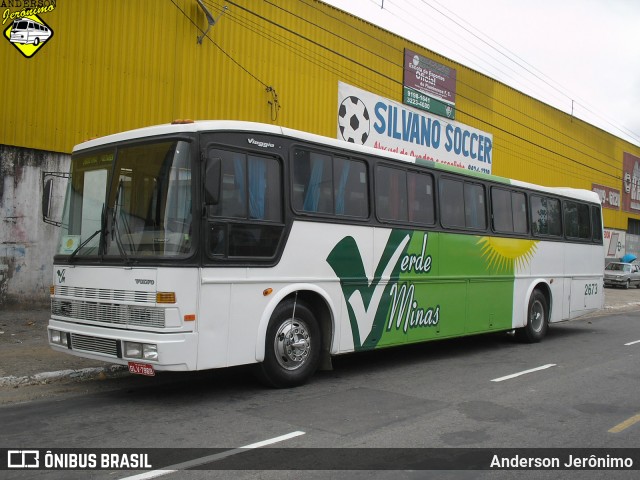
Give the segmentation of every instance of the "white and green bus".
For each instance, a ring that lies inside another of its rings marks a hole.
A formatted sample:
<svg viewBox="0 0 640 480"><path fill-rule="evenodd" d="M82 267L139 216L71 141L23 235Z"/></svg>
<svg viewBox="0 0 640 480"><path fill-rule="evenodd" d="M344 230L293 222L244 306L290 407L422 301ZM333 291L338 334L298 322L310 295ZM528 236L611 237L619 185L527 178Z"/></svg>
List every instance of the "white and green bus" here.
<svg viewBox="0 0 640 480"><path fill-rule="evenodd" d="M578 317L603 307L603 236L600 200L595 192L565 188L549 188L468 171L272 125L230 121L204 121L155 126L92 140L74 147L57 252L54 261L49 341L54 350L129 366L131 372L151 375L160 370L187 371L253 364L267 382L278 387L300 385L319 367L328 367L333 355L490 332L511 331L530 343L543 339L549 324Z"/></svg>

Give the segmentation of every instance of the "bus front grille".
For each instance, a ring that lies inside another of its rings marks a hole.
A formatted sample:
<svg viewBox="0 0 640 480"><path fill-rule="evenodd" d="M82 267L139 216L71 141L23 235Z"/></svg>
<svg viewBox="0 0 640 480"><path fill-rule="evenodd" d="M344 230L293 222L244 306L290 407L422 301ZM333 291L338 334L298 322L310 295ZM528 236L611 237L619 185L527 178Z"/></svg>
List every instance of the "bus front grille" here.
<svg viewBox="0 0 640 480"><path fill-rule="evenodd" d="M71 336L71 349L76 350L107 355L118 358L118 341L116 340L89 336L72 333Z"/></svg>
<svg viewBox="0 0 640 480"><path fill-rule="evenodd" d="M156 292L135 291L112 289L104 289L84 287L77 287L62 285L56 286L56 294L68 297L84 298L93 300L122 301L154 304L156 301Z"/></svg>
<svg viewBox="0 0 640 480"><path fill-rule="evenodd" d="M113 303L103 303L72 300L51 299L51 311L53 315L67 317L71 319L98 322L113 325L145 327L161 328L165 328L165 310L160 308L147 307L143 307Z"/></svg>

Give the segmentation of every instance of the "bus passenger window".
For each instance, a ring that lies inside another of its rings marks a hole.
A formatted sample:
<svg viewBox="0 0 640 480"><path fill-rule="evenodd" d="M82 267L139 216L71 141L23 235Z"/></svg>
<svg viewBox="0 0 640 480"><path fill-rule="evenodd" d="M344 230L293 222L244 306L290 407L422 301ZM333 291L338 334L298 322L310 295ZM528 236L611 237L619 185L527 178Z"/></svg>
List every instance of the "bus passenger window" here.
<svg viewBox="0 0 640 480"><path fill-rule="evenodd" d="M477 229L486 229L486 215L484 193L484 188L482 185L465 182L464 189L465 222L466 228Z"/></svg>
<svg viewBox="0 0 640 480"><path fill-rule="evenodd" d="M577 239L590 240L591 238L590 214L588 205L570 201L566 201L564 204L564 216L565 234L567 238L573 238Z"/></svg>
<svg viewBox="0 0 640 480"><path fill-rule="evenodd" d="M300 212L367 218L369 214L368 197L367 170L365 162L348 158L339 157L304 149L297 149L294 154L294 159L292 169L293 173L292 200L294 209Z"/></svg>
<svg viewBox="0 0 640 480"><path fill-rule="evenodd" d="M376 209L378 217L383 220L400 221L407 221L407 193L406 172L396 168L391 168L384 166L379 166L376 170Z"/></svg>
<svg viewBox="0 0 640 480"><path fill-rule="evenodd" d="M295 153L293 166L294 184L294 192L293 199L295 208L300 211L315 213L333 213L332 178L332 160L330 156L306 150L298 149Z"/></svg>
<svg viewBox="0 0 640 480"><path fill-rule="evenodd" d="M433 179L431 175L414 172L408 172L407 176L408 204L409 213L408 214L410 222L428 225L432 225L435 221L433 190Z"/></svg>
<svg viewBox="0 0 640 480"><path fill-rule="evenodd" d="M527 233L526 198L524 194L520 192L515 192L500 188L495 187L491 189L491 204L492 212L493 230L497 232L506 233Z"/></svg>
<svg viewBox="0 0 640 480"><path fill-rule="evenodd" d="M339 157L334 157L334 196L335 214L348 216L365 218L369 216L368 199L367 172L365 162Z"/></svg>
<svg viewBox="0 0 640 480"><path fill-rule="evenodd" d="M531 204L531 220L532 232L535 235L550 236L562 236L562 228L560 212L560 201L554 198L532 195L530 200Z"/></svg>
<svg viewBox="0 0 640 480"><path fill-rule="evenodd" d="M271 258L276 254L284 228L283 224L281 164L277 158L250 154L246 152L210 149L209 158L219 158L221 162L221 177L219 181L220 197L217 202L208 206L209 227L208 232L208 254L217 259L244 257L249 258L254 257Z"/></svg>
<svg viewBox="0 0 640 480"><path fill-rule="evenodd" d="M602 220L600 207L593 206L591 207L592 219L592 235L594 242L602 243L603 237Z"/></svg>
<svg viewBox="0 0 640 480"><path fill-rule="evenodd" d="M456 227L461 228L465 226L464 199L464 192L463 181L444 178L440 182L440 207L442 224L446 227Z"/></svg>

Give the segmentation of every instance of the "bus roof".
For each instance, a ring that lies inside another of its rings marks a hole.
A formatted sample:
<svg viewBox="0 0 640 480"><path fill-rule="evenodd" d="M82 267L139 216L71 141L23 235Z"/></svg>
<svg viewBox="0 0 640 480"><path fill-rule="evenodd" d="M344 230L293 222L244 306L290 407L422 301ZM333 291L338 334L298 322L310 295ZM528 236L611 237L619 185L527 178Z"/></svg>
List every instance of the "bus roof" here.
<svg viewBox="0 0 640 480"><path fill-rule="evenodd" d="M27 17L24 17L20 18L14 19L14 24L18 22L23 21L31 22L38 25L45 26L42 22L37 21Z"/></svg>
<svg viewBox="0 0 640 480"><path fill-rule="evenodd" d="M411 156L377 149L311 133L279 126L254 122L231 120L207 120L205 121L182 121L178 123L164 124L126 131L90 140L77 145L73 149L73 153L114 143L144 138L183 133L192 133L210 131L243 131L269 135L278 135L330 146L335 148L344 149L357 153L398 160L403 162L416 163L429 168L467 175L491 181L496 181L507 184L596 203L600 203L600 199L597 193L589 190L564 187L547 187L521 181L498 176L468 171L460 168L419 159Z"/></svg>

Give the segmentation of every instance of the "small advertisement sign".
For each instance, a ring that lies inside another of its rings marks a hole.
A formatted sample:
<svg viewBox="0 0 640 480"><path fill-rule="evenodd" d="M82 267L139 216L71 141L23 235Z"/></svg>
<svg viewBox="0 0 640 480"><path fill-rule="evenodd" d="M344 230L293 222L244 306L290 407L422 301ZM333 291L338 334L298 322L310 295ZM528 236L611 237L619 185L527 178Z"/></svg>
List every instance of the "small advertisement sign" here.
<svg viewBox="0 0 640 480"><path fill-rule="evenodd" d="M620 258L625 255L626 232L618 230L604 229L604 243L606 255L607 258Z"/></svg>
<svg viewBox="0 0 640 480"><path fill-rule="evenodd" d="M404 61L403 100L405 104L427 111L431 113L453 119L455 118L456 70L417 53L405 48Z"/></svg>
<svg viewBox="0 0 640 480"><path fill-rule="evenodd" d="M600 196L601 203L603 208L618 210L620 209L621 199L621 194L620 190L610 187L592 183L592 190Z"/></svg>
<svg viewBox="0 0 640 480"><path fill-rule="evenodd" d="M639 157L626 152L623 155L623 181L622 204L623 211L631 213L640 214L640 157Z"/></svg>

